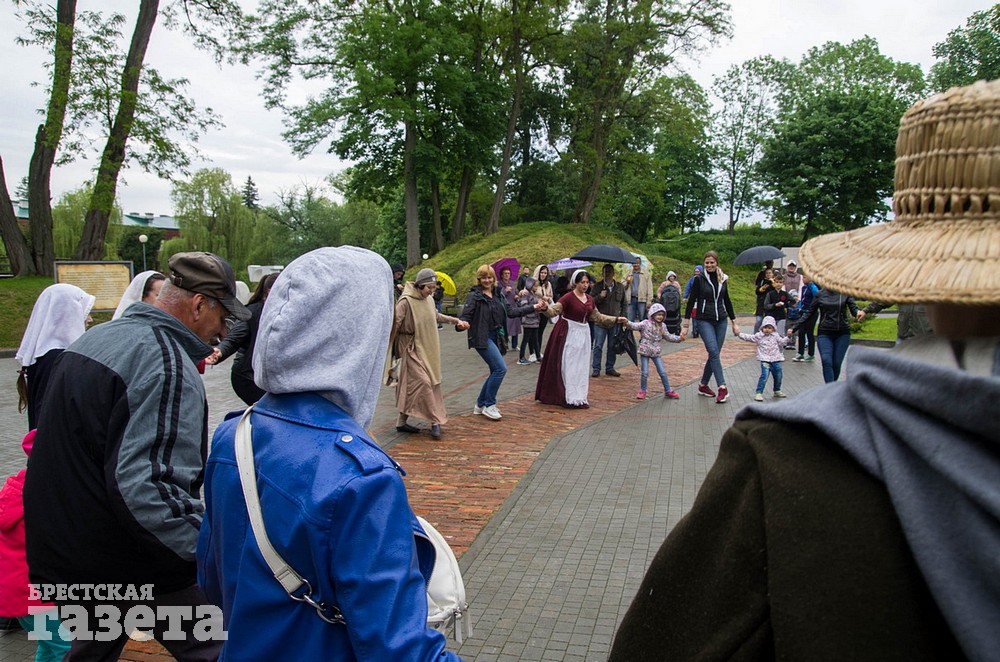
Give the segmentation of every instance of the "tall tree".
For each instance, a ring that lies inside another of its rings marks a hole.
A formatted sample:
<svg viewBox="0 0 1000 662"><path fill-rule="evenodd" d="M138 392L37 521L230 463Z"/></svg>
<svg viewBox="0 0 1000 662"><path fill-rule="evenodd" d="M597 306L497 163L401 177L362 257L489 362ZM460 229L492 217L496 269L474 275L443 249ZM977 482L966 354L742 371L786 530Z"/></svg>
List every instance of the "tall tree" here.
<svg viewBox="0 0 1000 662"><path fill-rule="evenodd" d="M991 80L1000 78L1000 4L996 4L988 9L973 13L967 20L965 26L952 30L945 40L935 45L931 51L938 60L930 69L930 83L935 90L942 91L954 86L968 85L980 79Z"/></svg>
<svg viewBox="0 0 1000 662"><path fill-rule="evenodd" d="M29 207L33 256L32 269L51 274L52 228L50 183L52 167L71 161L90 142L89 126L103 127L107 132L107 143L102 154L89 215L100 212L88 226L75 255L96 256L104 253L104 237L113 205L118 173L125 158L125 140L132 138L130 156L143 168L164 177L189 165L193 148L179 145L171 134L178 131L192 141L206 128L218 123L211 111L201 113L177 91L187 81L162 79L153 68L146 71L141 89L138 70L148 37L143 28L151 28L156 16L156 3L142 3L136 31L125 64L116 50L124 17L118 14L107 16L94 12L77 12L75 1L61 0L55 9L26 0L20 3L29 36L18 39L19 44L52 48L53 61L47 66L51 75L45 123L39 127L29 170ZM191 3L190 17L206 16L210 8L234 9L231 0L181 0L181 7Z"/></svg>
<svg viewBox="0 0 1000 662"><path fill-rule="evenodd" d="M579 15L567 37L563 53L574 116L571 146L576 163L582 174L581 186L573 217L573 222L588 223L600 191L603 172L610 154L618 145L622 108L640 91L647 88L672 63L676 53L694 51L721 35L730 33L729 6L719 0L651 0L640 2L625 0L588 0L579 7Z"/></svg>
<svg viewBox="0 0 1000 662"><path fill-rule="evenodd" d="M27 243L20 229L6 183L2 159L0 157L0 237L3 241L12 273L16 276L22 276L34 273L33 265Z"/></svg>
<svg viewBox="0 0 1000 662"><path fill-rule="evenodd" d="M218 168L198 170L188 181L175 181L172 187L171 195L176 217L182 229L182 237L169 240L168 246L171 251L194 250L213 252L229 260L236 269L242 269L247 263L253 235L253 213L244 206L241 193L233 184L230 174Z"/></svg>
<svg viewBox="0 0 1000 662"><path fill-rule="evenodd" d="M758 205L758 197L762 189L756 167L763 151L763 144L771 135L778 108L777 97L786 82L791 66L787 61L779 61L769 56L763 56L730 67L725 74L714 78L712 88L719 109L713 116L714 147L719 156L717 173L722 199L728 213L727 228L731 233L744 214L755 210Z"/></svg>
<svg viewBox="0 0 1000 662"><path fill-rule="evenodd" d="M805 237L819 233L854 228L885 217L888 210L885 200L891 195L897 126L904 111L923 94L925 83L918 65L897 62L879 52L877 41L867 37L845 45L833 41L809 50L792 72L780 97L780 110L773 136L767 140L759 170L774 198L771 203L781 218L805 222Z"/></svg>
<svg viewBox="0 0 1000 662"><path fill-rule="evenodd" d="M249 174L242 190L243 204L252 211L255 211L259 209L259 201L260 199L258 189L255 183Z"/></svg>

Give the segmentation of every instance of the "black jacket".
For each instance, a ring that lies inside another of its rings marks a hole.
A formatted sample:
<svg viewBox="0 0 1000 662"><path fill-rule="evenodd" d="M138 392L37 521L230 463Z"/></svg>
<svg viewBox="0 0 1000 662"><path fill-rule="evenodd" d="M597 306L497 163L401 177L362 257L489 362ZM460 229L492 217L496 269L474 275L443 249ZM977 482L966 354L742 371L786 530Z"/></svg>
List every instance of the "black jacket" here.
<svg viewBox="0 0 1000 662"><path fill-rule="evenodd" d="M534 311L534 305L530 304L521 307L509 308L499 288L495 286L492 298L486 296L478 285L470 289L461 313L460 318L470 324L468 331L468 348L483 349L487 347L489 332L501 327L506 336L506 317L522 317ZM491 322L494 312L496 317L503 320L501 325L496 325Z"/></svg>
<svg viewBox="0 0 1000 662"><path fill-rule="evenodd" d="M848 295L843 295L824 288L820 290L813 300L808 310L803 313L802 320L814 319L813 315L818 311L819 315L819 323L817 329L817 334L828 335L839 335L850 332L850 322L844 311L849 310L852 316L857 316L858 308L853 298ZM801 321L791 328L796 331L801 323Z"/></svg>
<svg viewBox="0 0 1000 662"><path fill-rule="evenodd" d="M236 352L232 368L232 372L253 382L253 353L262 312L264 301L259 301L247 306L251 313L251 317L247 322L240 321L236 322L223 341L218 346L222 361Z"/></svg>
<svg viewBox="0 0 1000 662"><path fill-rule="evenodd" d="M728 292L728 284L726 280L720 285L714 284L706 271L700 276L696 277L691 289L691 293L688 298L684 318L691 319L693 308L697 307L697 318L712 321L718 321L727 317L734 321L736 317Z"/></svg>

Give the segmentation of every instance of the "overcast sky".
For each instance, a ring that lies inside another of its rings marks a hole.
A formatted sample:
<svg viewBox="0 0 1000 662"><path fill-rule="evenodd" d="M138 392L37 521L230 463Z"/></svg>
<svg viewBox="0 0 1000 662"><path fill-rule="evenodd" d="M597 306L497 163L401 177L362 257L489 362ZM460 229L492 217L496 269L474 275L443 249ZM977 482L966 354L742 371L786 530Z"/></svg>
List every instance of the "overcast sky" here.
<svg viewBox="0 0 1000 662"><path fill-rule="evenodd" d="M690 63L689 71L706 89L714 76L747 59L767 54L797 62L807 49L829 41L849 42L869 34L877 39L882 52L895 60L917 63L927 72L934 60L930 49L974 12L988 8L991 3L963 0L836 0L732 0L734 36ZM258 93L260 85L251 69L224 66L220 69L208 55L193 48L184 36L157 25L146 60L168 78L185 77L191 80L187 92L201 107L209 106L222 116L225 127L201 138L200 146L206 160L192 167L219 167L229 172L238 187L252 175L265 204L275 201L275 192L304 183L315 184L343 167L336 157L320 151L299 160L281 139L282 119L278 113L265 110ZM44 106L43 88L30 86L46 76L41 64L48 56L38 49L15 46L14 35L24 34L23 25L14 18L14 3L0 1L0 119L0 152L11 193L26 173L39 116L35 111ZM125 171L119 186L119 200L125 212L171 214L170 183L133 168ZM86 181L97 157L91 154L90 159L59 168L53 174L52 190L55 198ZM80 0L77 9L130 12L135 0Z"/></svg>

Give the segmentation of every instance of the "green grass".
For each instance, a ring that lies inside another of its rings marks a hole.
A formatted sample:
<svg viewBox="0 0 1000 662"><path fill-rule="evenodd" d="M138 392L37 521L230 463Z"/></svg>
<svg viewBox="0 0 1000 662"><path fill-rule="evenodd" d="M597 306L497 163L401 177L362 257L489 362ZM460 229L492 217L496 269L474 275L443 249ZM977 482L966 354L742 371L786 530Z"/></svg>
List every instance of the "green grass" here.
<svg viewBox="0 0 1000 662"><path fill-rule="evenodd" d="M20 345L21 339L36 299L42 290L53 283L52 278L42 277L25 277L21 278L6 278L0 279L0 348L16 348Z"/></svg>
<svg viewBox="0 0 1000 662"><path fill-rule="evenodd" d="M855 339L895 341L897 334L897 321L895 317L880 317L873 318L870 317L862 322L858 330L852 330L852 338Z"/></svg>

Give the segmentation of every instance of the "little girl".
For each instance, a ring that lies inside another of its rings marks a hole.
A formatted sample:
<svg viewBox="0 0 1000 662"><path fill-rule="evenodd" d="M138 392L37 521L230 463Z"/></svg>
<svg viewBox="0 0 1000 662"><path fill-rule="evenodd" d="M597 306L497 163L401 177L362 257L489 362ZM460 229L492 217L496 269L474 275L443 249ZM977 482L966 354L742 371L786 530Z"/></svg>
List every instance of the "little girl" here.
<svg viewBox="0 0 1000 662"><path fill-rule="evenodd" d="M776 333L776 322L773 316L765 316L762 320L760 331L754 334L740 333L738 337L742 340L757 343L756 357L761 363L761 375L758 382L754 398L757 401L763 401L763 392L769 374L773 372L774 386L774 398L783 398L787 396L781 391L782 377L783 348L790 342L792 338Z"/></svg>
<svg viewBox="0 0 1000 662"><path fill-rule="evenodd" d="M639 330L641 334L638 352L640 357L641 375L640 389L636 395L636 399L644 399L646 395L649 361L653 362L661 379L665 392L665 397L671 399L679 399L679 394L670 387L666 371L661 356L661 341L665 340L676 343L683 342L685 338L684 331L679 335L671 334L664 323L666 315L664 307L658 303L654 303L650 308L647 319L640 322L626 322L632 330Z"/></svg>
<svg viewBox="0 0 1000 662"><path fill-rule="evenodd" d="M523 339L519 354L518 365L526 365L540 361L540 344L539 340L541 317L537 311L521 317ZM525 276L524 281L525 287L518 294L515 300L517 306L529 305L533 305L540 301L539 288L536 280L531 276ZM527 350L528 358L524 358Z"/></svg>
<svg viewBox="0 0 1000 662"><path fill-rule="evenodd" d="M37 637L36 662L52 662L63 659L70 647L69 632L62 628L54 606L30 597L25 545L24 512L22 496L26 470L21 470L18 474L8 477L0 492L0 616L16 617L23 629ZM31 430L22 442L22 447L29 456L36 430Z"/></svg>

